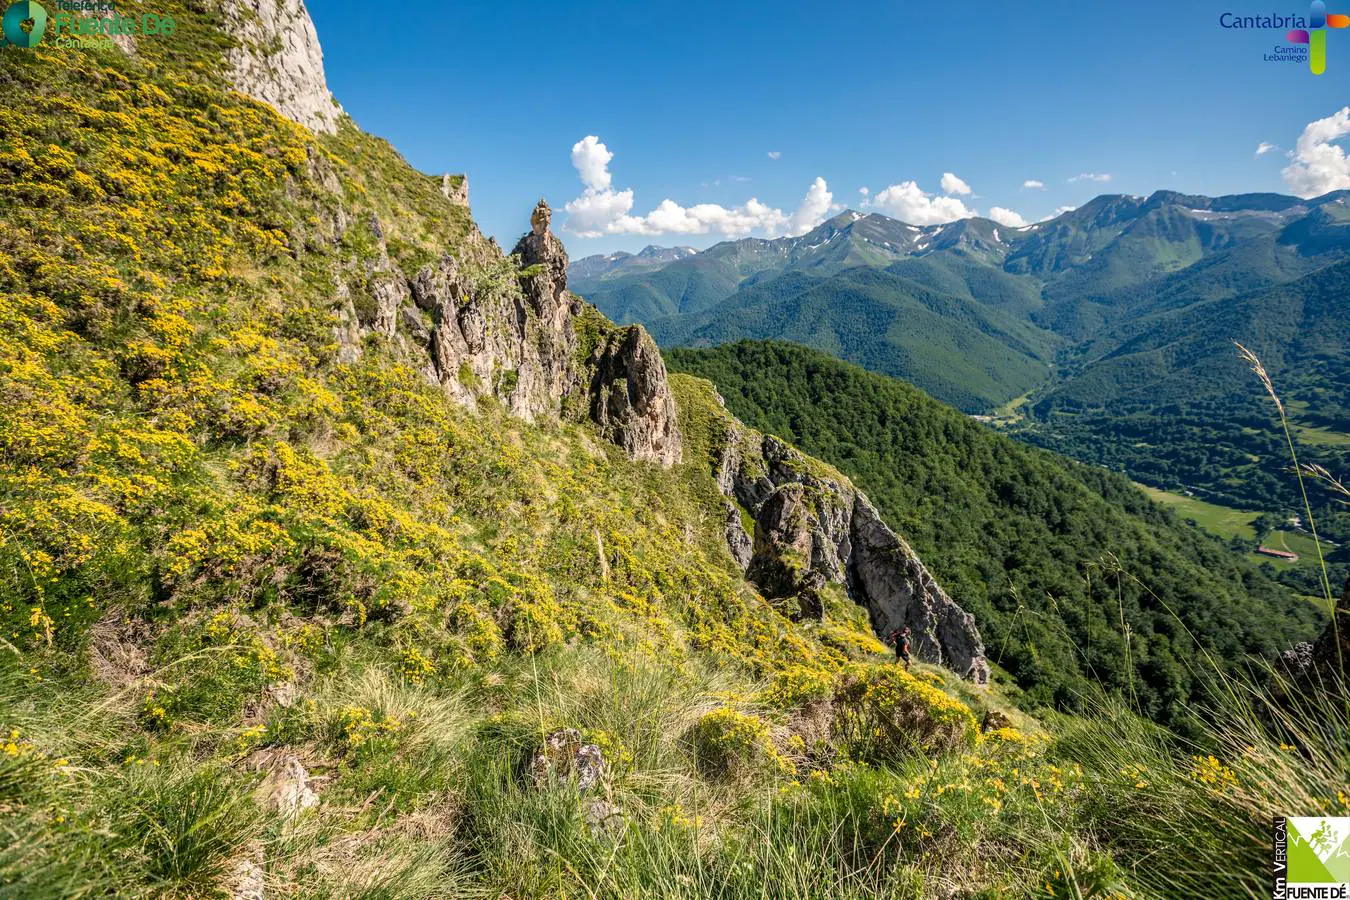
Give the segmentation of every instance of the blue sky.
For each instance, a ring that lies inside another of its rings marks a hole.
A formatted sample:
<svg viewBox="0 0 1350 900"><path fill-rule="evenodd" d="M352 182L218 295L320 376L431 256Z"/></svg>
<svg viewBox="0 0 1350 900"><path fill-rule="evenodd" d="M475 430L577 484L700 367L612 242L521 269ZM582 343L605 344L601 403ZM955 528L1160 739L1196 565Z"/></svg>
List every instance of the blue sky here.
<svg viewBox="0 0 1350 900"><path fill-rule="evenodd" d="M475 219L508 248L525 228L535 199L548 197L571 256L638 248L648 243L705 247L729 236L723 230L761 223L755 234L800 230L828 207L860 207L866 185L872 207L911 221L1001 209L1033 221L1103 193L1290 191L1282 172L1303 129L1350 104L1350 29L1328 35L1328 73L1314 78L1305 64L1264 62L1261 55L1284 43L1284 31L1223 30L1219 14L1307 13L1302 0L1229 0L1103 4L1059 3L942 3L765 3L758 0L427 4L384 21L356 0L310 0L332 90L361 128L388 139L420 170L469 173ZM588 143L577 157L591 176L591 202L570 218L562 207L584 194L572 150L586 136L597 136L612 158ZM1333 185L1340 169L1335 143L1319 147L1321 163L1304 182ZM706 233L630 233L668 228L708 229ZM1322 129L1335 139L1346 130L1333 122ZM1281 148L1256 157L1262 141ZM667 198L675 205L648 217ZM1070 179L1086 173L1111 180Z"/></svg>

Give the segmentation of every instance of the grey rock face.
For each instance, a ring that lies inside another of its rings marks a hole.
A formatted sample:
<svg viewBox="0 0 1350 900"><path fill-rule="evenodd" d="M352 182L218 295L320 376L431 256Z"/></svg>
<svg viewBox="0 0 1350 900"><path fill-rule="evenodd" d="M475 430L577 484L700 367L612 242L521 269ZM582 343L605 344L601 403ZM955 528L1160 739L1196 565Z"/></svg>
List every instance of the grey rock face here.
<svg viewBox="0 0 1350 900"><path fill-rule="evenodd" d="M313 23L302 0L226 0L223 6L233 34L240 43L227 54L228 78L238 91L274 107L280 114L317 132L334 134L343 112L329 91L323 66L323 55Z"/></svg>
<svg viewBox="0 0 1350 900"><path fill-rule="evenodd" d="M886 526L865 496L857 494L850 523L853 540L853 555L849 562L849 582L854 593L864 599L878 633L886 636L903 625L910 626L919 658L939 662L970 680L983 684L989 679L989 668L982 643L972 615L957 605L935 581L909 545Z"/></svg>
<svg viewBox="0 0 1350 900"><path fill-rule="evenodd" d="M771 599L791 599L795 604L784 610L791 618L821 618L824 609L818 593L826 584L827 558L833 557L831 543L817 511L830 503L825 496L808 496L809 488L801 484L789 484L771 494L761 508L757 517L752 556L747 569L747 578L759 586L765 597Z"/></svg>
<svg viewBox="0 0 1350 900"><path fill-rule="evenodd" d="M449 173L445 173L442 177L441 192L452 204L469 207L469 181L467 175L458 176L458 181Z"/></svg>
<svg viewBox="0 0 1350 900"><path fill-rule="evenodd" d="M667 466L680 462L682 452L675 403L669 389L667 372L659 348L642 327L634 325L614 333L597 351L590 391L590 414L604 436L626 450L632 458L652 460Z"/></svg>
<svg viewBox="0 0 1350 900"><path fill-rule="evenodd" d="M550 231L551 207L541 198L531 215L531 230L520 239L513 252L519 256L523 267L534 274L522 276L522 283L525 294L540 312L552 312L555 317L564 312L563 296L566 286L568 259L562 242ZM562 321L555 321L550 324L561 326Z"/></svg>
<svg viewBox="0 0 1350 900"><path fill-rule="evenodd" d="M748 567L753 557L753 541L743 525L739 508L728 498L725 502L726 516L726 537L729 549L734 560L743 570Z"/></svg>
<svg viewBox="0 0 1350 900"><path fill-rule="evenodd" d="M603 323L595 350L583 360L577 350L576 318L583 305L566 290L567 257L562 242L550 231L551 209L541 200L532 217L532 228L514 248L519 267L501 255L500 249L474 229L454 256L447 252L408 278L388 254L385 225L372 215L366 222L377 250L359 267L358 290L368 291L369 304L361 321L349 286L339 281L335 330L340 363L360 360L364 337L378 334L412 357L411 362L453 399L472 410L490 396L524 421L589 416L605 437L623 448L631 457L670 466L681 459L681 443L665 365L654 342L639 325L621 329Z"/></svg>
<svg viewBox="0 0 1350 900"><path fill-rule="evenodd" d="M713 473L724 495L756 518L753 551L747 563L740 542L745 530L728 518L728 542L734 556L768 599L795 597L798 617L818 615L811 603L825 583L842 584L854 600L868 610L876 633L883 636L906 624L913 630L914 650L920 659L944 665L976 683L988 682L989 668L975 620L942 590L907 543L886 526L866 497L850 483L774 437L761 435L725 414L723 447Z"/></svg>

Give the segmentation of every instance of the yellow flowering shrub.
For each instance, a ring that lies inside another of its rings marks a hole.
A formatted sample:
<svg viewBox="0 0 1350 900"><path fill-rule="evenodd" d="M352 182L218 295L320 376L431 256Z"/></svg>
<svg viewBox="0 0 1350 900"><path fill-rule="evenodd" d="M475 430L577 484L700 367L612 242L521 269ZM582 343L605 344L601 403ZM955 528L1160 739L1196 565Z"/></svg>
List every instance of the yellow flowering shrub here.
<svg viewBox="0 0 1350 900"><path fill-rule="evenodd" d="M791 760L780 752L774 743L769 723L756 715L741 712L728 707L721 707L703 715L693 729L690 742L692 753L700 769L711 774L725 776L752 774L758 772L785 773L790 774L795 768Z"/></svg>
<svg viewBox="0 0 1350 900"><path fill-rule="evenodd" d="M759 694L760 701L770 706L786 710L803 707L811 703L830 698L834 691L835 675L801 665L790 665L774 673Z"/></svg>
<svg viewBox="0 0 1350 900"><path fill-rule="evenodd" d="M399 671L406 680L414 684L421 684L436 673L436 666L416 648L407 648L400 654Z"/></svg>
<svg viewBox="0 0 1350 900"><path fill-rule="evenodd" d="M920 753L944 752L974 745L978 731L976 720L969 707L895 665L859 664L847 667L834 697L834 733L836 742L854 759L880 762Z"/></svg>
<svg viewBox="0 0 1350 900"><path fill-rule="evenodd" d="M404 729L405 723L402 718L360 706L347 706L338 711L336 722L341 744L346 751L354 754L392 748L397 745L399 733Z"/></svg>

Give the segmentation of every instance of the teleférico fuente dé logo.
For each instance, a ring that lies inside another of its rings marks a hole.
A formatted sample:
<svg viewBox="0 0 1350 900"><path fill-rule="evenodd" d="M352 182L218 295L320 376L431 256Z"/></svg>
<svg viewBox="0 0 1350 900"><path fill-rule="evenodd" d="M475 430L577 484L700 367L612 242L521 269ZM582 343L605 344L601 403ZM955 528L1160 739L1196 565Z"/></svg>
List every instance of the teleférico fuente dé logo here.
<svg viewBox="0 0 1350 900"><path fill-rule="evenodd" d="M148 12L125 16L116 9L114 0L55 0L57 12L52 16L38 0L16 0L6 8L0 20L0 47L7 46L34 49L48 36L47 45L75 49L86 49L108 46L115 38L134 35L170 36L174 33L177 24L171 16Z"/></svg>

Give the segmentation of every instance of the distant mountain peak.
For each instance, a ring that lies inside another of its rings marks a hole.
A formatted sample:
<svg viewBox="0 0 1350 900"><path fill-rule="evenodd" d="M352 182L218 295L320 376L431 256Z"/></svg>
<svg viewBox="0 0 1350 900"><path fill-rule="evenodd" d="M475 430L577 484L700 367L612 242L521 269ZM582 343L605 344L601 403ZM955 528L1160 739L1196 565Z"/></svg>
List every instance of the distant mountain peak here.
<svg viewBox="0 0 1350 900"><path fill-rule="evenodd" d="M569 267L569 277L582 282L592 279L610 278L634 272L650 271L698 254L694 247L684 246L670 248L649 244L636 254L621 250L606 254L596 254L572 261Z"/></svg>
<svg viewBox="0 0 1350 900"><path fill-rule="evenodd" d="M660 259L681 258L698 252L694 247L682 246L671 248L663 247L653 244L649 244L637 253L637 257L645 259L659 258Z"/></svg>

